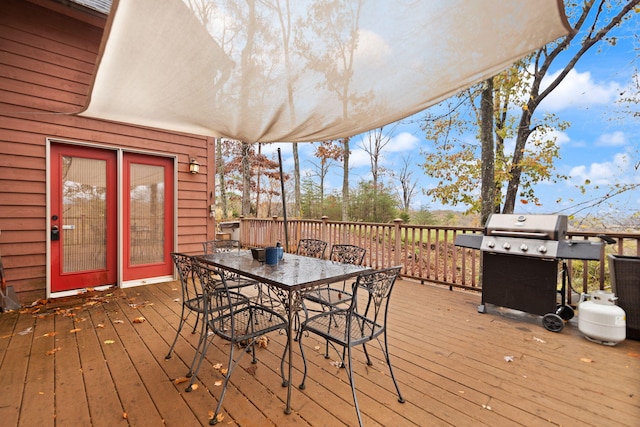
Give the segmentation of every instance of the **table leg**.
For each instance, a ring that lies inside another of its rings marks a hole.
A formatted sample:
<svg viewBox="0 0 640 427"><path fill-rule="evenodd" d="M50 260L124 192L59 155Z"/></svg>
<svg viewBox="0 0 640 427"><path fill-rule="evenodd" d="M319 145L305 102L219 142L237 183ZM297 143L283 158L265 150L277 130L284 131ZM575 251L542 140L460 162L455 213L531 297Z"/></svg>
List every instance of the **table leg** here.
<svg viewBox="0 0 640 427"><path fill-rule="evenodd" d="M293 291L288 291L288 305L287 309L288 319L288 371L287 399L285 410L285 414L291 414L291 407L290 403L291 399L292 375L292 369L293 341L294 343L293 334L294 333L293 326L294 309L293 300Z"/></svg>

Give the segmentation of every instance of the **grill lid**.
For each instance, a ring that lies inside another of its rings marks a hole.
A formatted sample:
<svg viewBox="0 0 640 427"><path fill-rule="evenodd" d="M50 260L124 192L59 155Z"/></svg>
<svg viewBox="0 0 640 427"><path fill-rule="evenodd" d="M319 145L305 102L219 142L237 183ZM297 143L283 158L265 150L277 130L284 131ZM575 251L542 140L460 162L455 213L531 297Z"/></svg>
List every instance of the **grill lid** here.
<svg viewBox="0 0 640 427"><path fill-rule="evenodd" d="M527 239L552 240L562 240L566 237L568 226L568 218L564 215L531 215L509 214L491 214L486 223L484 232L485 236L496 236Z"/></svg>

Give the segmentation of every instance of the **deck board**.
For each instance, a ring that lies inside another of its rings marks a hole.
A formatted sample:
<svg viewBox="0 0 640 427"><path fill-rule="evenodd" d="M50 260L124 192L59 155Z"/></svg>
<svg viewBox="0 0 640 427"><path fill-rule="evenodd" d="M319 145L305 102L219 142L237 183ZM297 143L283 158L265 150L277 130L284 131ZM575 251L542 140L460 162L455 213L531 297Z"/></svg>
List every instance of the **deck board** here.
<svg viewBox="0 0 640 427"><path fill-rule="evenodd" d="M393 367L406 403L400 403L379 348L371 347L372 367L366 366L361 349L355 349L355 378L364 425L469 426L487 425L564 426L635 425L640 416L640 341L627 340L611 348L583 339L573 319L560 334L543 329L539 317L491 306L486 314L477 313L480 295L404 280L397 283L391 303L390 346ZM227 362L229 345L218 338L214 339L196 381L197 391L185 392L186 383L175 384L175 380L186 376L197 346L198 334L191 334L196 318L191 315L182 331L171 360L164 360L177 328L180 311L180 290L175 282L76 297L66 302L0 314L0 418L5 425L44 426L85 425L98 426L129 425L207 425L220 393L218 382L223 376L211 366ZM292 389L293 414L285 415L286 388L281 387L280 362L286 337L272 333L267 349L259 349L256 366L246 354L232 377L223 408L225 426L277 425L340 426L357 424L350 389L345 372L324 358L324 343L312 336L302 338L309 370L305 390ZM294 350L294 386L299 385L302 377L302 362L296 342ZM146 320L140 324L133 321L140 316Z"/></svg>

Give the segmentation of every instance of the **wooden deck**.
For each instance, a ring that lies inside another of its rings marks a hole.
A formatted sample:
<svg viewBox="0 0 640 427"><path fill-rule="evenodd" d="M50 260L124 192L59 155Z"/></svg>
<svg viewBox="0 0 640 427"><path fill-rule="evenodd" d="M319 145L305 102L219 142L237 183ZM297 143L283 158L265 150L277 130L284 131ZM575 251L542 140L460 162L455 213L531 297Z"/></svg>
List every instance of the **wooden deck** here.
<svg viewBox="0 0 640 427"><path fill-rule="evenodd" d="M378 349L373 348L374 368L358 362L356 370L360 406L366 426L509 425L540 426L637 426L640 418L640 342L627 340L612 348L584 340L573 321L560 333L547 332L540 324L540 318L491 307L486 315L477 312L480 295L401 280L394 291L390 346L397 377L407 403L399 403ZM201 370L198 390L188 393L174 380L184 377L198 338L185 329L171 361L164 358L178 323L180 294L176 282L102 293L51 303L22 311L0 314L0 424L10 426L163 426L206 425L221 389L215 383L222 377L211 365L226 362L226 345L217 338L207 355L210 363ZM260 426L274 425L323 426L357 425L346 374L322 357L323 345L312 338L304 338L311 370L305 391L293 389L291 416L283 413L286 390L281 387L278 370L285 337L273 334L267 348L258 350L260 362L253 366L245 356L225 399L223 425ZM294 360L294 385L300 382L301 359ZM142 324L133 321L144 316Z"/></svg>

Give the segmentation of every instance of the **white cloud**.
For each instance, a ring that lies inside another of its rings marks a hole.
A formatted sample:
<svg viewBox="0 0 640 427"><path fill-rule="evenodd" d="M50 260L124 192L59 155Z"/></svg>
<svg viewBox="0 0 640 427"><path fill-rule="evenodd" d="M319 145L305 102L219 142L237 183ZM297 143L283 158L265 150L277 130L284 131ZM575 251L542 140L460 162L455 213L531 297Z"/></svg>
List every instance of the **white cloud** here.
<svg viewBox="0 0 640 427"><path fill-rule="evenodd" d="M573 183L577 185L581 185L588 180L593 184L598 185L608 185L621 182L635 180L637 181L640 177L633 169L629 155L625 153L616 153L611 161L604 162L600 163L596 162L592 163L588 166L584 165L577 166L572 168L569 174Z"/></svg>
<svg viewBox="0 0 640 427"><path fill-rule="evenodd" d="M390 152L402 152L415 150L419 144L420 140L414 135L408 132L402 132L392 138L385 148L387 150Z"/></svg>
<svg viewBox="0 0 640 427"><path fill-rule="evenodd" d="M378 34L372 31L360 28L358 36L358 45L355 54L355 62L372 65L384 63L386 61L391 49L385 40Z"/></svg>
<svg viewBox="0 0 640 427"><path fill-rule="evenodd" d="M584 108L595 105L606 105L614 103L620 91L620 85L615 82L595 82L592 78L591 73L588 71L581 73L572 68L564 79L541 104L540 108L548 111L552 111L556 112L564 109L577 107ZM541 90L543 90L559 75L559 71L544 78L541 85Z"/></svg>
<svg viewBox="0 0 640 427"><path fill-rule="evenodd" d="M364 166L370 166L370 156L366 151L361 148L352 149L349 158L349 168L358 168Z"/></svg>
<svg viewBox="0 0 640 427"><path fill-rule="evenodd" d="M612 147L619 146L623 146L627 145L627 141L624 132L620 131L614 131L616 132L603 134L596 140L595 145L597 146Z"/></svg>

